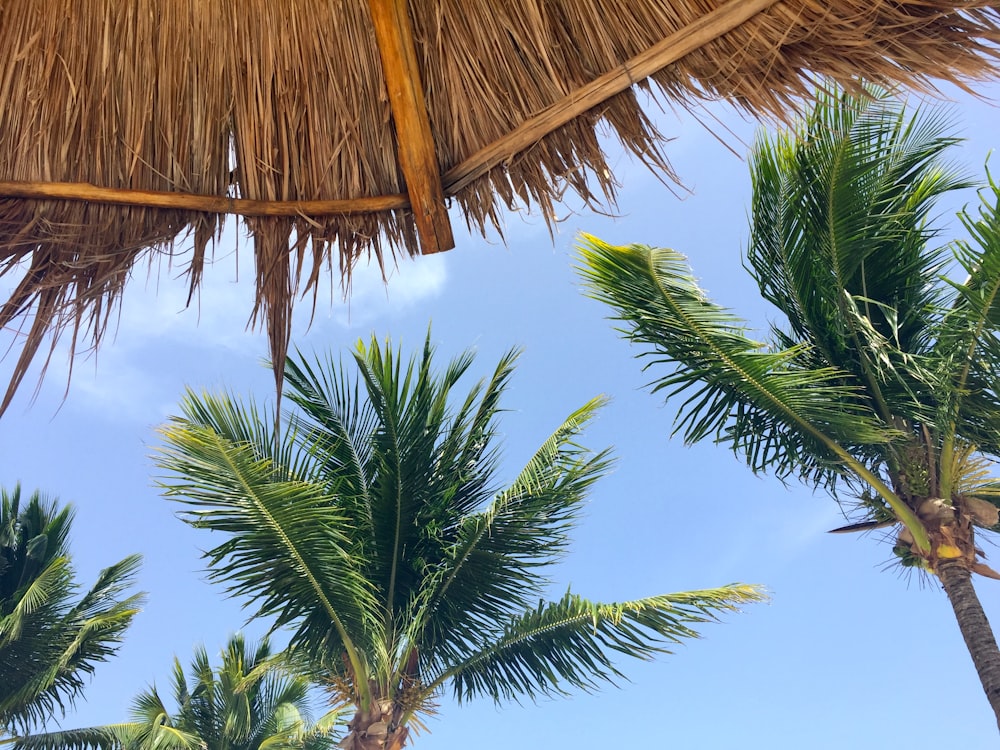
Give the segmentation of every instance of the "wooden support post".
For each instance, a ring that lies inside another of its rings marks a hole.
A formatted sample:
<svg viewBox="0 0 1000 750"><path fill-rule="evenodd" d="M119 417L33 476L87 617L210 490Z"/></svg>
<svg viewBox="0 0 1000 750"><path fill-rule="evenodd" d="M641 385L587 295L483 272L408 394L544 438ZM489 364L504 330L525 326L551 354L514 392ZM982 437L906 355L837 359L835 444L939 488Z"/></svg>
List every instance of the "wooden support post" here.
<svg viewBox="0 0 1000 750"><path fill-rule="evenodd" d="M396 131L399 161L405 178L422 250L425 254L451 249L455 244L447 211L422 84L419 75L412 27L405 0L368 0L380 54Z"/></svg>

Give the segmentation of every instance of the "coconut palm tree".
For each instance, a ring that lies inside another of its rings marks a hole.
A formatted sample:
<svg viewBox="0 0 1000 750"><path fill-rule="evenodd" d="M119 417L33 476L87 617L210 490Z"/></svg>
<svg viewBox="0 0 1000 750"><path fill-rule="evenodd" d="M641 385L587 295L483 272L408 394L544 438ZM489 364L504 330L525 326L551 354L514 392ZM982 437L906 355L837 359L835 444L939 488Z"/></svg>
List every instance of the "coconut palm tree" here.
<svg viewBox="0 0 1000 750"><path fill-rule="evenodd" d="M1000 652L972 584L972 572L995 577L976 545L975 528L998 531L998 486L986 469L1000 453L1000 338L1000 186L990 182L977 215L959 215L971 238L940 249L928 218L938 197L967 183L942 157L955 142L941 113L919 112L909 119L901 104L876 91L864 96L824 95L795 132L760 138L752 150L752 226L747 261L762 295L783 317L763 344L747 336L745 322L705 297L683 256L672 250L640 246L612 247L590 236L583 239L581 270L592 295L612 306L626 333L654 368L669 367L652 385L678 405L676 428L688 443L711 437L743 456L751 469L823 485L855 512L856 521L839 532L887 527L900 563L935 574L950 600L988 698L1000 722ZM945 272L960 267L964 281L948 279Z"/></svg>
<svg viewBox="0 0 1000 750"><path fill-rule="evenodd" d="M400 749L447 685L460 701L484 695L498 701L592 688L621 675L611 659L615 654L647 658L696 633L697 625L762 596L755 587L738 585L610 604L591 602L569 591L554 601L539 601L548 586L543 569L562 555L588 489L609 467L608 452L589 452L576 438L601 404L595 399L573 413L542 445L509 486L500 486L496 422L500 400L514 369L517 352L505 354L491 376L454 401L452 389L474 361L466 352L435 372L429 338L420 356L408 360L387 345L360 343L350 360L289 358L284 371L294 409L276 436L274 416L223 395L187 395L180 415L163 428L164 445L158 459L166 495L187 505L181 516L195 526L223 533L223 539L207 553L211 577L245 600L255 616L273 618L274 627L290 626L292 648L328 686L334 702L352 713L340 746L346 750Z"/></svg>
<svg viewBox="0 0 1000 750"><path fill-rule="evenodd" d="M266 639L257 644L247 644L242 636L238 634L231 638L221 654L221 665L217 671L211 666L206 650L202 647L196 650L187 675L175 657L171 678L172 710L154 685L138 694L133 702L131 720L125 723L18 737L11 750L214 750L324 750L334 746L332 727L336 716L331 714L312 725L308 719L310 680L291 671L279 656L273 655Z"/></svg>
<svg viewBox="0 0 1000 750"><path fill-rule="evenodd" d="M115 653L143 598L139 593L121 598L132 582L140 564L139 555L130 556L102 571L93 587L78 599L76 595L79 588L69 559L68 536L74 512L70 506L59 506L36 491L23 503L19 485L11 491L0 490L0 738L38 726L76 699L96 665Z"/></svg>

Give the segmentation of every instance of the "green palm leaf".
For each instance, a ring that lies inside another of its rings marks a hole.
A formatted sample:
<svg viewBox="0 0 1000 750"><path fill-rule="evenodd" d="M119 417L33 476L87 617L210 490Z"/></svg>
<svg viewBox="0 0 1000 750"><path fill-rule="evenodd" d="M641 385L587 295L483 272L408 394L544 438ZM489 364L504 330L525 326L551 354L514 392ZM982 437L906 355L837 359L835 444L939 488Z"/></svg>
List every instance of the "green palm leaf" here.
<svg viewBox="0 0 1000 750"><path fill-rule="evenodd" d="M890 414L907 415L922 403L913 397L913 390L931 390L914 378L914 358L929 346L927 331L942 295L936 279L943 266L943 252L927 249L936 232L925 223L937 199L946 192L969 186L956 169L942 162L941 154L958 140L945 134L946 116L941 111L920 112L908 119L902 106L877 90L861 98L825 93L795 132L757 140L752 153L753 226L746 258L763 295L786 316L791 330L777 333L783 342L807 342L821 364L848 371L864 384L864 396L885 420ZM913 416L923 420L928 415L919 409Z"/></svg>
<svg viewBox="0 0 1000 750"><path fill-rule="evenodd" d="M583 448L575 441L605 400L596 398L570 415L554 434L542 444L509 487L500 492L487 508L465 517L435 574L427 577L418 610L411 615L412 639L437 658L426 663L430 674L440 674L448 665L465 659L483 631L525 609L549 582L542 569L558 560L568 544L568 538L590 486L611 467L608 451L595 454Z"/></svg>
<svg viewBox="0 0 1000 750"><path fill-rule="evenodd" d="M143 746L151 750L200 750L201 745L196 738L176 735L173 742L162 739L158 742L152 741L152 731L127 723L75 729L55 731L18 737L11 742L11 750L121 750ZM166 738L171 728L162 726L157 732L158 738Z"/></svg>
<svg viewBox="0 0 1000 750"><path fill-rule="evenodd" d="M461 700L484 696L500 701L524 695L535 698L541 695L565 694L569 688L592 690L602 681L612 682L623 677L611 660L613 654L649 659L657 653L669 653L669 646L698 635L692 626L716 620L719 611L736 611L740 605L764 599L759 589L748 586L731 586L718 589L659 596L616 604L598 604L569 593L557 602L543 602L509 623L503 633L465 661L451 668L445 676L451 679L456 697Z"/></svg>
<svg viewBox="0 0 1000 750"><path fill-rule="evenodd" d="M325 485L290 475L281 465L269 459L259 442L247 442L244 436L267 434L260 425L246 424L236 405L226 397L204 396L200 401L190 394L184 403L187 413L162 429L165 442L159 465L175 475L161 482L166 494L191 507L181 515L195 526L227 533L228 539L208 552L212 580L226 580L231 596L245 596L258 616L275 616L275 627L301 622L295 641L305 648L320 650L346 650L361 669L353 640L373 626L376 604L369 585L350 554L353 520L329 503Z"/></svg>
<svg viewBox="0 0 1000 750"><path fill-rule="evenodd" d="M11 611L0 620L0 647L7 646L20 637L28 619L44 607L65 598L72 589L73 574L68 557L62 556L53 559L40 571L35 576L21 592Z"/></svg>
<svg viewBox="0 0 1000 750"><path fill-rule="evenodd" d="M593 297L612 306L629 340L645 346L646 366L671 365L674 371L656 380L654 391L666 390L666 398L685 397L678 410L677 429L689 443L711 436L744 455L753 471L773 470L780 478L792 473L823 475L838 471L843 457L837 446L883 443L891 436L858 397L859 386L851 384L848 374L831 367L805 368L807 348L800 346L772 352L744 335L744 322L707 299L695 281L682 255L670 250L642 246L614 247L587 235L580 250L583 263L581 272Z"/></svg>
<svg viewBox="0 0 1000 750"><path fill-rule="evenodd" d="M172 698L176 708L172 711L154 686L138 694L133 701L130 722L19 737L12 744L12 750L204 750L329 750L333 744L333 724L330 715L314 725L308 721L309 683L304 677L290 673L282 655L273 655L266 640L254 646L237 634L226 644L219 669L213 668L204 648L196 649L187 676L176 658L171 677Z"/></svg>
<svg viewBox="0 0 1000 750"><path fill-rule="evenodd" d="M73 511L34 492L22 507L19 486L11 492L0 491L0 676L0 734L27 730L65 708L79 695L96 666L116 652L123 634L141 605L143 595L123 596L137 574L140 557L131 556L102 571L94 586L77 599L78 588L68 554L67 539Z"/></svg>
<svg viewBox="0 0 1000 750"><path fill-rule="evenodd" d="M471 364L471 354L466 353L450 362L441 376L434 378L431 371L432 351L429 339L425 341L423 357L411 359L403 371L402 359L388 347L380 347L376 339L354 355L378 426L368 437L372 444L375 474L371 537L375 549L369 559L370 575L378 584L383 594L387 629L395 628L396 613L407 602L418 581L417 572L402 559L406 550L420 545L424 530L414 520L438 490L437 453L445 419L449 391Z"/></svg>
<svg viewBox="0 0 1000 750"><path fill-rule="evenodd" d="M954 296L953 303L935 329L935 356L939 369L939 377L947 385L941 389L939 424L944 434L960 437L994 456L1000 454L1000 405L996 384L1000 375L1000 343L994 333L1000 329L1000 186L991 180L989 188L984 190L977 218L964 211L959 215L972 241L956 243L956 258L968 275L963 283L952 285Z"/></svg>
<svg viewBox="0 0 1000 750"><path fill-rule="evenodd" d="M301 411L291 416L291 424L299 436L303 454L316 468L304 472L320 478L335 478L336 487L329 487L331 493L335 491L343 505L354 505L352 514L357 524L370 525L372 512L368 482L371 458L370 444L366 439L376 424L376 415L368 402L362 399L358 383L352 383L346 376L346 370L328 359L322 367L314 367L302 357L295 359L289 358L285 365L285 379L289 386L288 397Z"/></svg>

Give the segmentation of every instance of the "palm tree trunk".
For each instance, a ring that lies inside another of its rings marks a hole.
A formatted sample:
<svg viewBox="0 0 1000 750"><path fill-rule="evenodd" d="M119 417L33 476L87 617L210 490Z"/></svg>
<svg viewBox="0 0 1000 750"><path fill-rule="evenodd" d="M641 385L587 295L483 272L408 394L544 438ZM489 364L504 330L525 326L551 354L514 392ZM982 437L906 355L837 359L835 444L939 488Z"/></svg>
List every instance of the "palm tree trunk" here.
<svg viewBox="0 0 1000 750"><path fill-rule="evenodd" d="M347 725L349 732L339 744L340 750L402 750L406 743L409 732L408 727L397 725L399 717L397 707L390 704L386 711L381 711L378 700L373 700L369 710L358 710Z"/></svg>
<svg viewBox="0 0 1000 750"><path fill-rule="evenodd" d="M973 586L970 572L959 559L939 561L937 568L937 574L950 601L969 652L972 658L988 700L993 709L1000 729L1000 653L992 629Z"/></svg>

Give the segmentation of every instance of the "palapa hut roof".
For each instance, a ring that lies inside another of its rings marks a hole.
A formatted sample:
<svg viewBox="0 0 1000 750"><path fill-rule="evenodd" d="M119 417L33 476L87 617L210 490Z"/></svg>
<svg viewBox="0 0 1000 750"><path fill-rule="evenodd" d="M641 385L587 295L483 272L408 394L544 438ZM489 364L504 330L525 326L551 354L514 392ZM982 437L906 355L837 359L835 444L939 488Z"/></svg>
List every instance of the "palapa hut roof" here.
<svg viewBox="0 0 1000 750"><path fill-rule="evenodd" d="M182 0L0 0L0 274L12 277L13 292L0 309L0 326L20 329L2 412L47 334L71 330L74 346L98 341L133 266L142 259L171 256L182 238L194 238L188 269L193 290L226 213L242 215L254 238L258 298L254 316L267 324L274 361L281 361L288 345L292 298L313 286L326 266L346 275L357 258L445 250L454 245L445 204L454 199L471 229L484 232L510 205L535 204L546 215L568 186L586 200L609 197L614 182L594 128L605 122L630 152L669 177L660 138L637 101L632 85L649 77L671 102L724 97L757 116L787 113L821 76L848 85L857 80L928 87L936 80L967 81L993 74L1000 40L1000 13L992 3L917 0Z"/></svg>

